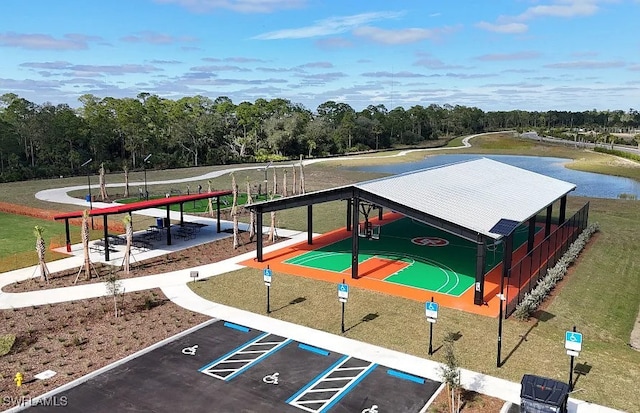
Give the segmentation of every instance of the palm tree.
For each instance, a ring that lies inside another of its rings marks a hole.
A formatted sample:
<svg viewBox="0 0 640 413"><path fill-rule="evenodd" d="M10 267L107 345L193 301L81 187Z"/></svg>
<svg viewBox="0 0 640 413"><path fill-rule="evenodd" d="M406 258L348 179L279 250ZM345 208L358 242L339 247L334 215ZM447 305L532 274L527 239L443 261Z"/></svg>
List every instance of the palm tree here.
<svg viewBox="0 0 640 413"><path fill-rule="evenodd" d="M276 195L278 191L277 184L277 177L276 168L273 168L273 188L272 193L274 196Z"/></svg>
<svg viewBox="0 0 640 413"><path fill-rule="evenodd" d="M48 282L49 271L46 264L45 259L45 253L46 251L45 242L42 235L45 229L39 226L34 226L34 234L36 238L36 250L38 255L39 265L41 273L41 279Z"/></svg>
<svg viewBox="0 0 640 413"><path fill-rule="evenodd" d="M101 163L100 172L100 188L101 200L103 201L108 198L108 195L106 190L105 175L104 163Z"/></svg>
<svg viewBox="0 0 640 413"><path fill-rule="evenodd" d="M294 162L292 165L292 195L296 195L298 191L296 185L297 185L296 176L296 166Z"/></svg>
<svg viewBox="0 0 640 413"><path fill-rule="evenodd" d="M124 215L123 222L125 226L126 234L126 246L124 260L124 270L127 275L130 271L130 257L133 235L133 230L131 220L131 215Z"/></svg>
<svg viewBox="0 0 640 413"><path fill-rule="evenodd" d="M283 182L282 195L283 197L287 197L288 196L287 181L287 171L286 168L283 172Z"/></svg>
<svg viewBox="0 0 640 413"><path fill-rule="evenodd" d="M208 198L208 212L212 218L214 213L212 203L212 198ZM212 191L211 180L208 180L208 192L211 193Z"/></svg>
<svg viewBox="0 0 640 413"><path fill-rule="evenodd" d="M77 281L79 276L83 269L84 269L87 280L90 280L91 276L90 268L92 264L91 264L89 252L89 211L85 209L83 212L82 220L81 233L81 238L83 246L84 260L83 266L81 267L75 280L74 285Z"/></svg>
<svg viewBox="0 0 640 413"><path fill-rule="evenodd" d="M249 232L249 241L252 242L252 241L255 236L255 211L251 209L250 213ZM247 180L247 197L246 206L252 205L253 201L251 191L251 185L248 179Z"/></svg>
<svg viewBox="0 0 640 413"><path fill-rule="evenodd" d="M305 184L304 175L303 160L303 156L301 153L300 158L300 187L301 191L300 192L301 194L305 194Z"/></svg>
<svg viewBox="0 0 640 413"><path fill-rule="evenodd" d="M276 213L275 211L271 211L270 215L271 221L269 234L269 238L268 238L270 242L275 242L276 236L275 221L276 223ZM270 198L272 200L274 199L274 195L272 194Z"/></svg>
<svg viewBox="0 0 640 413"><path fill-rule="evenodd" d="M129 170L127 162L123 163L124 176L125 184L124 194L124 198L128 198L129 196Z"/></svg>
<svg viewBox="0 0 640 413"><path fill-rule="evenodd" d="M235 177L233 173L231 173L232 181L232 189L233 199L231 213L232 218L233 222L233 248L237 249L239 245L238 215L237 201L238 193L238 187L236 183Z"/></svg>

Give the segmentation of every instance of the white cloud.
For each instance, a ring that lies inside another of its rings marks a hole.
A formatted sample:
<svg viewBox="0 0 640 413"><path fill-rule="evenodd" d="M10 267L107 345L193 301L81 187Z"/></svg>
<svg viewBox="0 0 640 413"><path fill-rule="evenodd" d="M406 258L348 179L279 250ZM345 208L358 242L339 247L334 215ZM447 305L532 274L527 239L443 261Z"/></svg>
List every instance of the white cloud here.
<svg viewBox="0 0 640 413"><path fill-rule="evenodd" d="M43 34L26 34L10 32L0 33L0 46L20 48L34 50L77 50L88 49L90 42L101 41L102 38L95 36L91 36L79 34L66 34L61 38L55 38L49 35Z"/></svg>
<svg viewBox="0 0 640 413"><path fill-rule="evenodd" d="M375 21L398 18L403 14L399 12L372 12L370 13L365 13L348 16L343 16L333 17L316 21L314 25L292 29L286 29L264 33L254 37L254 39L266 40L310 38L314 37L325 36L343 33Z"/></svg>
<svg viewBox="0 0 640 413"><path fill-rule="evenodd" d="M166 45L181 42L193 42L197 40L196 38L188 36L184 36L176 37L169 35L161 33L150 31L144 31L133 35L129 35L121 38L120 40L125 42L136 43L146 43L158 45Z"/></svg>
<svg viewBox="0 0 640 413"><path fill-rule="evenodd" d="M515 34L527 32L528 28L527 24L513 22L511 23L496 24L482 21L476 24L476 27L480 29L497 33L510 34Z"/></svg>
<svg viewBox="0 0 640 413"><path fill-rule="evenodd" d="M534 59L540 57L541 53L534 51L523 51L519 52L510 53L494 54L487 54L479 56L474 59L484 61L506 61L523 60Z"/></svg>
<svg viewBox="0 0 640 413"><path fill-rule="evenodd" d="M517 17L518 20L527 20L540 17L559 17L566 18L590 16L596 13L599 9L595 0L560 0L559 4L541 5L531 7Z"/></svg>
<svg viewBox="0 0 640 413"><path fill-rule="evenodd" d="M456 29L448 27L437 29L430 29L412 28L393 30L388 30L375 27L366 26L354 29L353 34L357 36L366 38L374 42L383 44L392 45L413 43L428 39L434 40L439 38L444 34L452 33Z"/></svg>
<svg viewBox="0 0 640 413"><path fill-rule="evenodd" d="M618 68L623 67L627 64L621 61L570 61L544 65L545 68L558 69L597 69Z"/></svg>
<svg viewBox="0 0 640 413"><path fill-rule="evenodd" d="M217 9L224 9L244 13L270 13L278 10L298 8L305 6L307 2L306 0L155 0L157 3L176 4L193 12L202 13Z"/></svg>
<svg viewBox="0 0 640 413"><path fill-rule="evenodd" d="M551 0L549 4L544 4L532 6L528 8L523 12L518 15L510 16L499 16L496 23L491 23L483 21L476 24L477 28L498 33L511 34L525 33L528 29L528 25L523 22L541 18L555 17L556 18L570 18L590 16L596 14L599 10L598 3L612 0Z"/></svg>

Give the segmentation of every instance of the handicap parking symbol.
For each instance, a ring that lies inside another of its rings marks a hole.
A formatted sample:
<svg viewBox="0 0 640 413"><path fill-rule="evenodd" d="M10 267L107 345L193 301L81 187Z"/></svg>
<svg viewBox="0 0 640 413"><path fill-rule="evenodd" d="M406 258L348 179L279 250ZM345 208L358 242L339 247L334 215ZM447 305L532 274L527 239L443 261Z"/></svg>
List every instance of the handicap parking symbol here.
<svg viewBox="0 0 640 413"><path fill-rule="evenodd" d="M194 346L182 348L182 354L188 355L195 356L196 352L198 348L198 345L194 345Z"/></svg>
<svg viewBox="0 0 640 413"><path fill-rule="evenodd" d="M374 404L369 408L364 409L361 413L379 413L378 410L378 406Z"/></svg>
<svg viewBox="0 0 640 413"><path fill-rule="evenodd" d="M278 372L273 373L273 374L263 377L263 382L269 384L277 385L278 384L278 380L279 374Z"/></svg>

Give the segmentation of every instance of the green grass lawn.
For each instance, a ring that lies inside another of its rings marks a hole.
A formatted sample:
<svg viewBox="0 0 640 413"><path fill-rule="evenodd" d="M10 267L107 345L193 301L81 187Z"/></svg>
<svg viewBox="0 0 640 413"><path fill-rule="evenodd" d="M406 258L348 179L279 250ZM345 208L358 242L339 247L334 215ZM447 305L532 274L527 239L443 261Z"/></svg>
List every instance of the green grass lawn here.
<svg viewBox="0 0 640 413"><path fill-rule="evenodd" d="M48 248L52 239L59 245L64 245L65 239L65 228L63 222L50 221L19 215L0 213L0 249L0 272L9 271L15 269L37 264L38 260L35 248L35 236L33 232L35 225L45 228L43 235ZM80 242L80 226L70 226L70 232L72 243ZM47 251L46 256L47 261L57 260L69 256L51 251ZM91 238L95 239L101 236L102 231L92 231Z"/></svg>
<svg viewBox="0 0 640 413"><path fill-rule="evenodd" d="M640 304L640 239L640 204L636 201L592 199L589 222L599 221L601 228L538 318L529 322L505 321L503 341L503 367L496 368L497 320L443 308L434 330L435 360L443 361L443 352L439 348L447 332L459 332L461 337L455 344L456 353L463 368L518 381L524 373L534 373L562 380L567 380L569 360L563 347L564 333L575 325L584 335L584 349L576 363L589 373L578 378L575 397L631 412L640 412L640 399L634 395L640 378L640 353L627 346ZM348 337L427 358L428 324L424 317L424 304L353 288L347 305L346 320ZM338 334L340 330L340 309L334 285L285 274L274 274L272 292L273 317ZM507 133L474 138L472 148L455 150L455 153L484 153L562 157L575 159L568 167L582 170L624 176L640 180L640 167L627 166L612 156L560 145L549 145L530 140L514 139ZM196 292L211 300L258 313L265 313L265 291L260 270L244 269L190 285ZM305 166L305 179L307 192L375 178L382 175L342 170L339 166L354 165L343 160ZM0 185L3 201L62 210L63 206L34 201L33 194L40 189L83 183L83 178L75 178ZM31 231L35 223L23 224L22 219L2 217L0 213L1 241L17 250L33 252L35 240ZM315 205L313 209L314 232L326 232L345 225L345 203L337 201ZM306 230L306 207L277 212L278 227ZM172 171L148 171L148 180L174 179L198 175L223 166ZM357 162L372 164L418 160L426 155L415 151L406 158L376 158ZM261 182L264 174L257 169L236 174L241 189L246 181ZM231 178L227 175L212 180L215 189L231 189ZM569 210L574 211L588 200L569 197ZM123 182L122 175L108 175L107 182ZM163 190L185 184L149 187ZM45 231L45 239L53 233L54 229ZM0 253L5 251L5 244L0 244ZM191 187L197 186L199 181L192 181ZM21 224L22 230L11 228Z"/></svg>
<svg viewBox="0 0 640 413"><path fill-rule="evenodd" d="M584 348L576 363L590 368L589 373L579 377L575 388L581 390L574 397L628 411L640 411L640 400L628 396L635 393L640 374L640 354L627 345L640 301L640 265L635 258L640 252L636 234L640 217L640 208L631 208L633 201L592 200L590 221L599 221L601 229L570 273L559 294L555 294L537 321L521 322L510 319L505 322L502 354L504 366L496 368L497 320L445 308L441 309L434 331L434 348L439 348L448 332L460 332L461 338L454 344L461 367L519 382L523 374L531 373L567 381L569 361L564 349L564 333L575 325L584 335ZM428 324L424 317L424 304L352 287L346 310L347 337L427 358ZM340 335L340 307L336 297L336 285L285 274L275 273L271 290L272 317ZM260 269L243 269L190 285L195 292L210 300L261 314L265 313L265 290ZM586 200L570 198L569 205L575 209ZM437 350L432 359L443 362L443 352ZM370 313L378 315L372 320L364 321Z"/></svg>

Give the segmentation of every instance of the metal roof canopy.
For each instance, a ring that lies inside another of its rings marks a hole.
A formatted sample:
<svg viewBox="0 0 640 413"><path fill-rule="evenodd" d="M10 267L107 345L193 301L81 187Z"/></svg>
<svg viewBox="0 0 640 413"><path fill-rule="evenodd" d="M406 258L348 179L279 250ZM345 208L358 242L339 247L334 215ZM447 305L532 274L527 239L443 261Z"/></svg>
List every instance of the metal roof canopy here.
<svg viewBox="0 0 640 413"><path fill-rule="evenodd" d="M104 246L105 261L109 261L109 252L108 215L130 213L134 211L165 206L166 206L167 221L170 221L170 205L180 204L180 224L183 225L183 204L187 202L201 199L216 198L217 216L217 231L221 232L220 219L220 196L225 196L233 193L229 190L219 191L169 197L135 202L128 204L120 204L109 207L103 208L92 209L88 211L89 216L103 216ZM83 211L74 211L53 216L55 220L65 220L66 248L67 252L71 252L71 244L69 222L70 219L83 217ZM167 225L167 245L171 245L171 225Z"/></svg>
<svg viewBox="0 0 640 413"><path fill-rule="evenodd" d="M170 205L184 203L191 201L219 197L233 194L229 189L224 191L206 192L198 194L182 195L135 202L128 204L120 204L104 208L97 208L89 210L89 216L96 216L118 214L126 213L151 208L155 208ZM83 211L74 211L53 216L55 220L78 218L83 217Z"/></svg>
<svg viewBox="0 0 640 413"><path fill-rule="evenodd" d="M479 235L498 240L507 234L496 233L494 227L503 219L523 223L576 188L574 184L506 164L486 158L479 159L450 164L311 193L257 203L247 207L264 213L330 201L357 198L394 210L404 215L477 243Z"/></svg>

